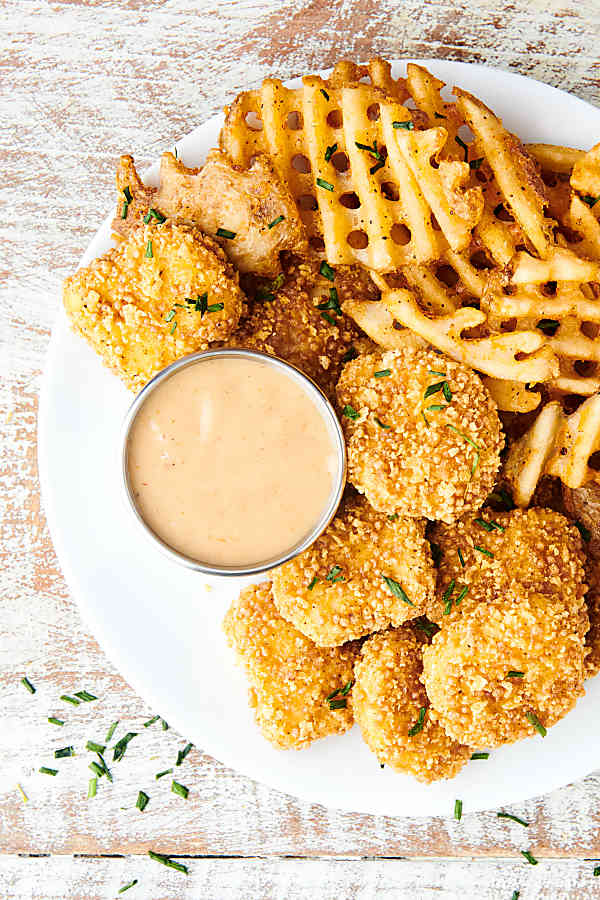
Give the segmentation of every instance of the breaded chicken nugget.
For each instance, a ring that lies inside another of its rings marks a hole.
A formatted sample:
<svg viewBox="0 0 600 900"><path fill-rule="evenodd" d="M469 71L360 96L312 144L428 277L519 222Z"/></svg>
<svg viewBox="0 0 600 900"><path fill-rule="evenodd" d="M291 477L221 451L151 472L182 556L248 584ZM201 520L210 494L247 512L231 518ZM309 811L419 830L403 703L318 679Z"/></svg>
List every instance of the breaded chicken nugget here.
<svg viewBox="0 0 600 900"><path fill-rule="evenodd" d="M334 520L311 547L273 572L273 593L279 613L320 646L335 646L370 633L420 616L427 610L435 588L435 575L423 520L382 515L371 508L365 499L352 493L346 496Z"/></svg>
<svg viewBox="0 0 600 900"><path fill-rule="evenodd" d="M279 615L273 602L270 583L265 582L243 590L226 615L223 625L229 644L233 647L245 669L249 683L249 703L254 708L256 720L265 738L280 749L303 748L318 738L347 731L353 724L352 699L353 667L359 649L356 643L333 649L320 649Z"/></svg>
<svg viewBox="0 0 600 900"><path fill-rule="evenodd" d="M136 228L114 248L67 279L64 284L63 299L67 313L75 330L88 340L104 361L133 390L138 390L160 369L191 352L207 349L211 342L225 339L237 325L242 307L243 295L239 287L237 274L218 245L191 226L166 221Z"/></svg>
<svg viewBox="0 0 600 900"><path fill-rule="evenodd" d="M585 662L585 672L588 679L600 673L600 562L589 560L587 577L589 585L585 600L590 626L586 636L586 647L588 651Z"/></svg>
<svg viewBox="0 0 600 900"><path fill-rule="evenodd" d="M374 635L365 642L355 668L354 713L365 741L381 763L400 771L410 773L420 781L427 782L454 777L470 758L471 751L450 738L436 720L420 678L422 671L422 653L420 643L409 627L405 626Z"/></svg>
<svg viewBox="0 0 600 900"><path fill-rule="evenodd" d="M423 681L429 698L441 725L452 738L476 749L497 747L543 731L564 717L584 691L585 634L589 626L584 607L576 612L557 594L548 595L528 590L517 582L498 582L491 578L479 580L474 590L479 601L465 608L461 615L444 624L423 653Z"/></svg>
<svg viewBox="0 0 600 900"><path fill-rule="evenodd" d="M491 490L500 464L499 454L503 443L500 423L494 402L476 374L465 366L431 351L407 348L363 356L344 367L337 389L338 402L347 439L350 481L380 511L452 522L466 511L478 509Z"/></svg>
<svg viewBox="0 0 600 900"><path fill-rule="evenodd" d="M581 609L585 591L584 555L579 531L563 516L553 510L534 508L526 510L516 509L510 512L493 512L488 509L464 517L452 525L436 524L432 530L432 541L439 549L439 555L436 602L429 610L430 618L442 625L446 616L459 614L476 602L478 581L491 578L498 585L515 580L527 591L561 598L574 613ZM485 596L491 593L485 588Z"/></svg>

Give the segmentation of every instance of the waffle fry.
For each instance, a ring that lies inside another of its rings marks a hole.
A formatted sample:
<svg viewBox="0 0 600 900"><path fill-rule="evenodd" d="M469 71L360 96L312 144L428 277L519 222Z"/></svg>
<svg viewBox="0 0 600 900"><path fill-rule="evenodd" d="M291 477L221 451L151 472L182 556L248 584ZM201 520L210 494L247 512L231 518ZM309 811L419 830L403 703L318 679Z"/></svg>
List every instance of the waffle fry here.
<svg viewBox="0 0 600 900"><path fill-rule="evenodd" d="M584 151L577 149L555 145L540 143L535 144L526 144L525 149L540 165L542 169L551 172L570 175L576 163L585 155Z"/></svg>
<svg viewBox="0 0 600 900"><path fill-rule="evenodd" d="M597 201L600 194L600 142L589 151L578 158L573 167L571 178L571 186L577 191Z"/></svg>

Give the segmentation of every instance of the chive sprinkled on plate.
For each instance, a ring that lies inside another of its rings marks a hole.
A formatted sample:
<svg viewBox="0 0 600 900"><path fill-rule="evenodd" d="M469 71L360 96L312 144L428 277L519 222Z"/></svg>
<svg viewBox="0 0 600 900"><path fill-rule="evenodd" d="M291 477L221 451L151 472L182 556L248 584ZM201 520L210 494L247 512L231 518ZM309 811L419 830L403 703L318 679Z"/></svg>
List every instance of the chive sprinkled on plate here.
<svg viewBox="0 0 600 900"><path fill-rule="evenodd" d="M55 776L58 774L58 770L44 766L42 766L39 770L40 773Z"/></svg>
<svg viewBox="0 0 600 900"><path fill-rule="evenodd" d="M392 125L394 129L402 129L411 131L414 130L414 124L412 120L408 120L406 121L393 121Z"/></svg>
<svg viewBox="0 0 600 900"><path fill-rule="evenodd" d="M428 370L428 373L432 375L437 376L444 378L446 378L447 373L439 371L433 370Z"/></svg>
<svg viewBox="0 0 600 900"><path fill-rule="evenodd" d="M86 750L97 753L102 754L106 751L106 746L97 743L93 741L88 740L86 744Z"/></svg>
<svg viewBox="0 0 600 900"><path fill-rule="evenodd" d="M137 809L143 812L148 804L150 799L148 795L144 792L140 790L137 797L136 806Z"/></svg>
<svg viewBox="0 0 600 900"><path fill-rule="evenodd" d="M153 218L160 224L164 223L167 218L154 208L150 208L147 214L143 220L144 224L148 224Z"/></svg>
<svg viewBox="0 0 600 900"><path fill-rule="evenodd" d="M177 795L184 798L184 799L188 799L189 789L173 779L171 787L171 791Z"/></svg>
<svg viewBox="0 0 600 900"><path fill-rule="evenodd" d="M131 203L133 199L132 196L131 192L129 187L128 186L123 189L123 193L127 202L127 203Z"/></svg>
<svg viewBox="0 0 600 900"><path fill-rule="evenodd" d="M130 882L124 885L120 888L119 889L117 893L121 894L125 892L134 886L138 883L138 879L135 879Z"/></svg>
<svg viewBox="0 0 600 900"><path fill-rule="evenodd" d="M268 224L268 228L269 230L284 221L285 217L283 214L281 214L278 216Z"/></svg>
<svg viewBox="0 0 600 900"><path fill-rule="evenodd" d="M117 762L121 760L125 754L128 745L131 740L137 736L137 733L128 732L128 733L116 743L113 749L113 761Z"/></svg>
<svg viewBox="0 0 600 900"><path fill-rule="evenodd" d="M153 258L153 249L152 240L148 240L146 245L145 252L145 257L150 259Z"/></svg>
<svg viewBox="0 0 600 900"><path fill-rule="evenodd" d="M109 728L105 740L107 744L110 742L119 723L118 719L117 721L113 722Z"/></svg>
<svg viewBox="0 0 600 900"><path fill-rule="evenodd" d="M448 408L446 404L433 404L426 407L427 412L428 411L436 412L438 411L442 411Z"/></svg>
<svg viewBox="0 0 600 900"><path fill-rule="evenodd" d="M335 326L336 325L336 321L335 320L329 313L325 312L321 312L320 316L330 324Z"/></svg>
<svg viewBox="0 0 600 900"><path fill-rule="evenodd" d="M454 816L455 820L460 821L462 817L463 801L456 798L454 808Z"/></svg>
<svg viewBox="0 0 600 900"><path fill-rule="evenodd" d="M429 422L425 415L424 411L422 409L421 414L426 426L429 428Z"/></svg>
<svg viewBox="0 0 600 900"><path fill-rule="evenodd" d="M538 861L532 854L529 850L525 851L520 851L521 855L525 858L530 865L537 865Z"/></svg>
<svg viewBox="0 0 600 900"><path fill-rule="evenodd" d="M528 712L525 714L527 719L530 723L541 736L544 737L547 735L547 730L539 720L535 713L531 712Z"/></svg>
<svg viewBox="0 0 600 900"><path fill-rule="evenodd" d="M64 720L59 719L55 717L48 717L47 721L52 724L59 726L64 726L65 723Z"/></svg>
<svg viewBox="0 0 600 900"><path fill-rule="evenodd" d="M476 752L471 755L471 760L480 760L489 759L490 754L488 753L490 752Z"/></svg>
<svg viewBox="0 0 600 900"><path fill-rule="evenodd" d="M144 723L143 727L146 728L151 726L161 719L159 715L156 715Z"/></svg>
<svg viewBox="0 0 600 900"><path fill-rule="evenodd" d="M424 393L424 399L426 399L430 396L442 390L443 386L446 382L445 381L441 381L430 385L427 387Z"/></svg>
<svg viewBox="0 0 600 900"><path fill-rule="evenodd" d="M496 530L503 532L505 531L505 528L495 521L493 520L488 521L483 519L482 517L479 517L474 520L475 523L486 531L491 533Z"/></svg>
<svg viewBox="0 0 600 900"><path fill-rule="evenodd" d="M329 288L329 299L317 305L317 309L322 310L333 310L336 315L341 315L342 311L339 302L338 293L336 287Z"/></svg>
<svg viewBox="0 0 600 900"><path fill-rule="evenodd" d="M95 797L97 792L97 777L93 777L89 779L88 786L88 790L87 799L91 799Z"/></svg>
<svg viewBox="0 0 600 900"><path fill-rule="evenodd" d="M377 147L377 143L375 139L372 146L355 141L355 145L358 149L363 150L372 155L380 162L383 158Z"/></svg>
<svg viewBox="0 0 600 900"><path fill-rule="evenodd" d="M356 419L359 417L359 413L348 403L343 410L343 415L351 419Z"/></svg>
<svg viewBox="0 0 600 900"><path fill-rule="evenodd" d="M524 827L529 827L529 823L515 815L502 811L497 812L497 818L506 819L513 821L519 824Z"/></svg>
<svg viewBox="0 0 600 900"><path fill-rule="evenodd" d="M339 144L335 143L327 147L324 156L325 162L329 162L333 154L337 151L338 145Z"/></svg>
<svg viewBox="0 0 600 900"><path fill-rule="evenodd" d="M102 774L106 776L108 780L112 783L114 780L111 772L107 765L105 760L102 754L98 753L99 764Z"/></svg>
<svg viewBox="0 0 600 900"><path fill-rule="evenodd" d="M172 335L174 334L177 327L177 321L174 321L170 329L169 334Z"/></svg>
<svg viewBox="0 0 600 900"><path fill-rule="evenodd" d="M307 588L310 591L312 591L318 582L318 580L319 580L317 576L314 576Z"/></svg>
<svg viewBox="0 0 600 900"><path fill-rule="evenodd" d="M466 162L468 161L469 149L467 144L457 135L455 138L456 143L463 149L464 153L464 161Z"/></svg>
<svg viewBox="0 0 600 900"><path fill-rule="evenodd" d="M510 670L507 674L508 679L509 678L520 678L524 677L524 672L516 670Z"/></svg>
<svg viewBox="0 0 600 900"><path fill-rule="evenodd" d="M170 868L172 868L187 875L188 873L188 867L183 864L179 863L167 856L150 850L149 849L148 854L150 858Z"/></svg>
<svg viewBox="0 0 600 900"><path fill-rule="evenodd" d="M449 385L447 381L442 382L442 392L445 399L449 404L452 399L452 392Z"/></svg>
<svg viewBox="0 0 600 900"><path fill-rule="evenodd" d="M420 619L413 620L414 627L416 627L430 638L434 635L440 630L438 626L434 623L430 621L425 617L421 617Z"/></svg>
<svg viewBox="0 0 600 900"><path fill-rule="evenodd" d="M520 895L520 891L519 890L515 890L512 895L511 900L519 900Z"/></svg>
<svg viewBox="0 0 600 900"><path fill-rule="evenodd" d="M459 606L462 601L467 594L469 590L469 586L465 585L456 597L454 601L455 606Z"/></svg>
<svg viewBox="0 0 600 900"><path fill-rule="evenodd" d="M494 553L485 548L478 545L474 545L474 549L486 556L490 558L494 558Z"/></svg>
<svg viewBox="0 0 600 900"><path fill-rule="evenodd" d="M176 762L176 766L180 766L183 762L189 753L193 748L194 745L191 743L187 743L185 747L181 750L178 753Z"/></svg>
<svg viewBox="0 0 600 900"><path fill-rule="evenodd" d="M55 759L57 759L75 756L75 752L73 746L69 746L64 748L58 749L54 752Z"/></svg>
<svg viewBox="0 0 600 900"><path fill-rule="evenodd" d="M158 780L168 774L172 774L174 771L173 767L168 769L160 772L155 775L155 779Z"/></svg>
<svg viewBox="0 0 600 900"><path fill-rule="evenodd" d="M344 577L339 574L342 570L341 566L335 564L330 570L326 577L326 580L332 583L336 583L345 580Z"/></svg>
<svg viewBox="0 0 600 900"><path fill-rule="evenodd" d="M216 236L219 237L231 240L235 238L237 233L225 228L219 227L216 232Z"/></svg>
<svg viewBox="0 0 600 900"><path fill-rule="evenodd" d="M478 170L484 161L484 158L482 157L480 158L474 159L469 162L469 166L471 170Z"/></svg>
<svg viewBox="0 0 600 900"><path fill-rule="evenodd" d="M358 357L358 351L352 345L342 357L341 360L344 364Z"/></svg>
<svg viewBox="0 0 600 900"><path fill-rule="evenodd" d="M399 583L390 577L382 575L383 580L393 595L404 602L409 605L414 606Z"/></svg>
<svg viewBox="0 0 600 900"><path fill-rule="evenodd" d="M73 705L79 705L80 701L77 699L71 696L65 694L60 696L60 699Z"/></svg>
<svg viewBox="0 0 600 900"><path fill-rule="evenodd" d="M457 554L462 567L464 568L465 567L465 563L461 548L457 548Z"/></svg>
<svg viewBox="0 0 600 900"><path fill-rule="evenodd" d="M444 610L444 615L449 615L451 611L452 607L452 595L454 591L455 587L455 579L452 579L444 592L442 597L442 601L446 604Z"/></svg>
<svg viewBox="0 0 600 900"><path fill-rule="evenodd" d="M585 203L591 208L600 200L600 195L596 197L589 195L581 195L581 200Z"/></svg>
<svg viewBox="0 0 600 900"><path fill-rule="evenodd" d="M374 377L377 378L381 378L390 376L392 374L391 369L385 369L374 372Z"/></svg>
<svg viewBox="0 0 600 900"><path fill-rule="evenodd" d="M584 542L589 542L591 537L591 533L589 529L585 526L578 519L573 523L578 530Z"/></svg>
<svg viewBox="0 0 600 900"><path fill-rule="evenodd" d="M481 451L481 447L467 435L465 434L453 425L448 423L446 427L447 427L455 433L461 437L468 443L476 449L476 450Z"/></svg>
<svg viewBox="0 0 600 900"><path fill-rule="evenodd" d="M596 877L600 876L600 866L596 866L593 871L593 875Z"/></svg>
<svg viewBox="0 0 600 900"><path fill-rule="evenodd" d="M369 172L372 176L374 174L385 165L385 161L383 159L381 160L370 167Z"/></svg>
<svg viewBox="0 0 600 900"><path fill-rule="evenodd" d="M84 702L91 702L98 699L96 696L85 690L75 692L75 696Z"/></svg>
<svg viewBox="0 0 600 900"><path fill-rule="evenodd" d="M421 707L418 714L418 717L415 723L408 731L408 736L412 737L419 733L423 730L425 720L426 712L426 707Z"/></svg>
<svg viewBox="0 0 600 900"><path fill-rule="evenodd" d="M163 719L161 719L161 726L164 731L169 730L169 724Z"/></svg>
<svg viewBox="0 0 600 900"><path fill-rule="evenodd" d="M21 683L27 690L32 695L36 693L36 689L29 679L25 676L21 679Z"/></svg>
<svg viewBox="0 0 600 900"><path fill-rule="evenodd" d="M388 515L387 516L387 517L389 521L394 522L398 520L399 516L399 515L396 511L396 513Z"/></svg>
<svg viewBox="0 0 600 900"><path fill-rule="evenodd" d="M328 701L329 709L334 711L347 708L347 698L336 698Z"/></svg>
<svg viewBox="0 0 600 900"><path fill-rule="evenodd" d="M105 774L102 768L97 762L93 761L89 763L88 767L97 777L101 777Z"/></svg>
<svg viewBox="0 0 600 900"><path fill-rule="evenodd" d="M121 219L126 219L128 214L128 209L129 205L127 201L124 201L122 205L121 214Z"/></svg>
<svg viewBox="0 0 600 900"><path fill-rule="evenodd" d="M321 88L320 91L321 93L328 102L330 98L328 93L327 92L324 88Z"/></svg>
<svg viewBox="0 0 600 900"><path fill-rule="evenodd" d="M385 430L390 430L391 426L383 422L377 417L375 417L375 421L379 427Z"/></svg>
<svg viewBox="0 0 600 900"><path fill-rule="evenodd" d="M335 275L335 271L324 259L321 263L319 271L320 275L331 281L334 281Z"/></svg>
<svg viewBox="0 0 600 900"><path fill-rule="evenodd" d="M318 177L316 180L316 184L323 189L329 192L334 192L334 185L327 181L322 178Z"/></svg>

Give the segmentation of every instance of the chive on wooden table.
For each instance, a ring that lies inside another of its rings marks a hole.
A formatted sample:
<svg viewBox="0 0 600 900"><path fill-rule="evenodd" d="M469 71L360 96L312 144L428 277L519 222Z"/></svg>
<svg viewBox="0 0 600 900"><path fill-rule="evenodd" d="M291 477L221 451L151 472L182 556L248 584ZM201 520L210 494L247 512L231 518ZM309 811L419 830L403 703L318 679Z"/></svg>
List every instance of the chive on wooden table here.
<svg viewBox="0 0 600 900"><path fill-rule="evenodd" d="M1 522L0 619L0 897L17 900L98 900L116 897L119 888L138 879L126 897L162 898L328 900L380 898L509 899L518 890L521 898L581 898L600 895L600 878L593 875L600 853L598 774L510 810L531 825L464 810L462 819L397 819L342 813L299 802L242 778L194 748L176 772L191 793L187 800L169 793L170 778L155 782L155 772L172 767L187 741L157 721L143 728L154 714L117 674L84 626L60 573L41 510L36 468L36 408L43 358L57 307L60 282L73 268L111 202L115 158L122 152L132 152L143 167L197 123L218 111L231 96L271 73L286 77L323 68L342 56L433 56L485 63L529 75L598 103L600 14L597 0L531 0L527 4L488 0L464 9L447 0L145 0L5 0L0 9L0 142L2 214L0 333ZM53 769L55 747L105 741L107 726L118 719L120 731L142 731L144 740L131 741L111 788L101 780L96 796L87 800L88 759L80 755L57 778L36 773L41 764ZM147 857L148 849L174 858L189 869L188 876ZM100 699L72 707L58 696L87 689ZM135 807L139 789L146 790L151 800L143 814ZM519 851L530 849L540 864L529 865ZM31 695L20 680L26 673L37 691ZM69 721L66 727L47 722L48 714Z"/></svg>

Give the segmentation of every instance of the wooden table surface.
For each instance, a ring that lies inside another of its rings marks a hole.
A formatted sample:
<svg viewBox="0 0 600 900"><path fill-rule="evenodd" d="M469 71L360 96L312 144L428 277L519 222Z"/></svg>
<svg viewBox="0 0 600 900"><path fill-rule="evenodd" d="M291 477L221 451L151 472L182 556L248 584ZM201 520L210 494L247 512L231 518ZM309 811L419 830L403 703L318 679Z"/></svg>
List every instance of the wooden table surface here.
<svg viewBox="0 0 600 900"><path fill-rule="evenodd" d="M527 74L598 103L599 87L600 6L597 0L483 0L465 9L447 0L72 0L4 0L0 6L0 156L1 166L0 313L1 545L0 590L0 898L115 898L120 885L139 879L126 897L161 898L340 900L344 898L512 898L578 898L600 895L593 860L600 857L599 773L512 810L530 822L530 828L466 810L461 823L441 818L406 819L347 814L303 803L242 778L195 748L177 771L191 792L187 802L169 793L169 779L156 783L153 773L172 764L186 737L142 723L154 713L124 682L85 627L61 575L41 508L36 466L36 412L44 355L57 308L61 280L71 271L112 201L114 164L120 152L132 152L143 167L237 93L271 73L286 77L323 68L344 55L361 60L373 55L441 57L486 63ZM120 765L112 787L100 781L97 797L87 801L87 757L63 760L58 778L36 774L40 765L52 766L54 748L101 738L115 718L123 730L142 731ZM147 849L180 857L189 867L189 877L148 859ZM101 699L75 708L57 700L60 693L88 689ZM152 796L144 814L134 807L140 787ZM26 672L38 691L31 697L19 681ZM528 866L519 851L530 848L540 864ZM48 714L68 720L62 729L47 722Z"/></svg>

